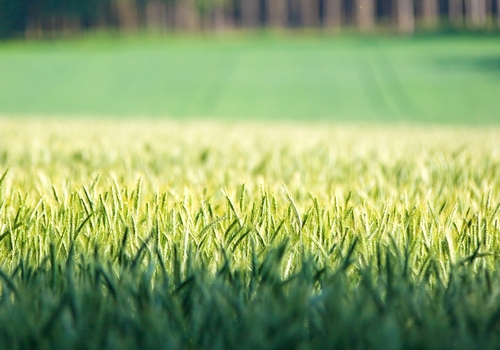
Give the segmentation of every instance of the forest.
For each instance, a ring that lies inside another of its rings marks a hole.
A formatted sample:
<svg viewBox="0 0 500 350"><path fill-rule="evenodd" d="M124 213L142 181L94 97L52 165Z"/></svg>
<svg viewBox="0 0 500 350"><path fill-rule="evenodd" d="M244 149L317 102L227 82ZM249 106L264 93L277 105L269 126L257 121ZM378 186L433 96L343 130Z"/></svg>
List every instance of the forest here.
<svg viewBox="0 0 500 350"><path fill-rule="evenodd" d="M108 30L131 32L142 30L161 32L172 32L227 31L235 29L247 29L270 28L274 30L285 29L304 28L318 29L330 32L347 31L359 31L364 33L381 32L394 32L402 34L410 34L419 29L424 30L456 29L463 30L497 30L500 26L500 0L0 0L0 38L35 38L77 34L83 31Z"/></svg>

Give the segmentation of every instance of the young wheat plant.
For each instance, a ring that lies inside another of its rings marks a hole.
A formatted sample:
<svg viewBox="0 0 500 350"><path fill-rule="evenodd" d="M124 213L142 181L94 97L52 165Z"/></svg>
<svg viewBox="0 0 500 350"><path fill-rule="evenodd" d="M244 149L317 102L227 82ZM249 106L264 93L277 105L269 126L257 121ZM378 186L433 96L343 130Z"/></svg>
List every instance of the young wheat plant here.
<svg viewBox="0 0 500 350"><path fill-rule="evenodd" d="M497 349L500 345L500 129L441 127L297 125L293 124L192 122L138 121L28 120L0 119L0 347L14 349L34 348L85 349L283 349L421 349Z"/></svg>

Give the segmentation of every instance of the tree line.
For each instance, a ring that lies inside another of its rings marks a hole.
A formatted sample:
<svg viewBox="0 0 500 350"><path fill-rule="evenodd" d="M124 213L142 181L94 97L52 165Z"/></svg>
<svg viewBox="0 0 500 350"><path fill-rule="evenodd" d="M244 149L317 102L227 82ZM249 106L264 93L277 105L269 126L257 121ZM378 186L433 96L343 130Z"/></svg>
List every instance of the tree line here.
<svg viewBox="0 0 500 350"><path fill-rule="evenodd" d="M220 31L238 28L271 28L275 29L292 28L320 28L330 31L339 31L347 28L369 33L379 26L402 33L411 33L417 28L435 29L444 26L477 29L500 28L500 0L0 0L0 37L39 37L69 33L77 33L84 30L109 29L128 31L147 29L162 31Z"/></svg>

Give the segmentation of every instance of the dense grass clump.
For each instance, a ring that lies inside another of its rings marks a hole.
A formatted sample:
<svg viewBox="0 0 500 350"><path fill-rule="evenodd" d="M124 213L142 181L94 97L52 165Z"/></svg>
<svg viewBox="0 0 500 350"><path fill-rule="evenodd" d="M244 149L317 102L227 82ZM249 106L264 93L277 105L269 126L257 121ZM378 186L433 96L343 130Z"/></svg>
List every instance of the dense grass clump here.
<svg viewBox="0 0 500 350"><path fill-rule="evenodd" d="M404 127L376 128L339 126L257 125L178 124L161 122L100 122L0 121L0 348L116 349L235 348L435 349L494 349L500 347L499 199L500 151L500 130L436 128L412 129Z"/></svg>

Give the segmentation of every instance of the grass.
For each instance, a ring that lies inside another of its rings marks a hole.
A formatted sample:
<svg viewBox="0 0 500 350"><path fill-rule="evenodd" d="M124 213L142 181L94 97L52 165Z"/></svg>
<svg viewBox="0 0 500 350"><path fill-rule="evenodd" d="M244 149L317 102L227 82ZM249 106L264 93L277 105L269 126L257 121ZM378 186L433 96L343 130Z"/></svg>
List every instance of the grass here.
<svg viewBox="0 0 500 350"><path fill-rule="evenodd" d="M254 348L415 349L497 349L500 344L500 281L498 252L500 243L499 132L498 128L352 126L205 122L201 123L155 121L129 122L37 119L27 120L1 119L0 138L0 345L5 348L116 349Z"/></svg>
<svg viewBox="0 0 500 350"><path fill-rule="evenodd" d="M500 44L498 36L422 36L414 38L361 38L291 35L282 37L265 36L195 37L143 37L125 38L91 37L68 41L49 41L0 44L0 113L13 115L78 116L96 115L115 116L165 116L182 119L189 118L247 119L272 120L276 118L302 120L410 122L428 123L497 124L500 119L500 104L497 94L500 88Z"/></svg>

